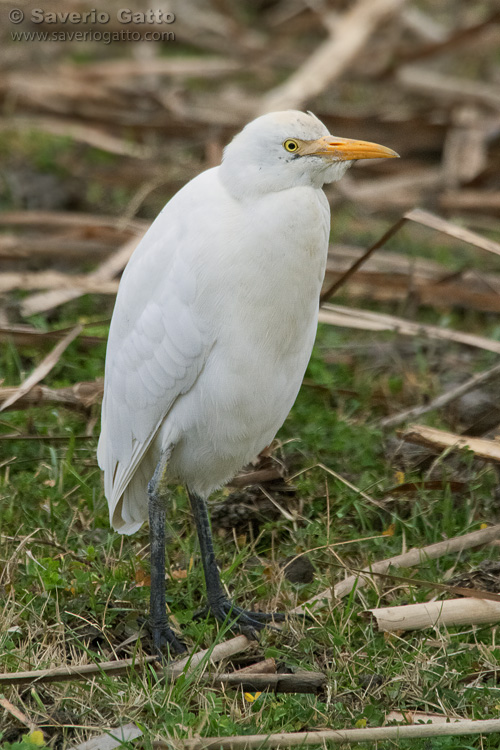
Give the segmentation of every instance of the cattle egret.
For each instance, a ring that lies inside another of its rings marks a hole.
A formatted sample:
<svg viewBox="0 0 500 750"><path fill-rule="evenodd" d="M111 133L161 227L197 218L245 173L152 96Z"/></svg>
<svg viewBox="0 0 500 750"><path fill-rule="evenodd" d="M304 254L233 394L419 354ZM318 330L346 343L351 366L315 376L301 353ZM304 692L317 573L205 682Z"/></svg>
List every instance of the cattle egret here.
<svg viewBox="0 0 500 750"><path fill-rule="evenodd" d="M221 165L208 170L193 179L168 202L134 252L122 277L111 323L106 358L102 426L98 449L112 526L121 534L134 534L149 517L151 554L150 624L156 651L184 652L185 647L169 627L165 601L165 522L172 485L183 484L187 489L198 535L207 591L208 608L219 621L229 618L232 627L251 637L268 622L284 615L245 611L231 602L222 584L215 557L206 500L272 441L296 399L315 339L320 291L325 272L330 224L329 205L322 187L341 178L354 160L398 156L393 150L376 144L332 136L320 120L310 113L286 111L263 115L248 124L225 149Z"/></svg>

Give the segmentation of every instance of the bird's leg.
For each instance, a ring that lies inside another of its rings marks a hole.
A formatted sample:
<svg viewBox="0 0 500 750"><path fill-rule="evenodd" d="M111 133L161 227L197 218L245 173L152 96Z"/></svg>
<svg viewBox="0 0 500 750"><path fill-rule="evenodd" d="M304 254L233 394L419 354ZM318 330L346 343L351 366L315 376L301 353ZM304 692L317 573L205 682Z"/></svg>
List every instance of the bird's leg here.
<svg viewBox="0 0 500 750"><path fill-rule="evenodd" d="M163 655L165 652L182 653L187 650L185 644L179 641L169 626L166 610L165 561L165 539L166 505L168 494L166 478L166 469L170 452L164 451L161 456L152 478L148 485L150 549L151 571L150 606L150 623L154 648L159 655Z"/></svg>
<svg viewBox="0 0 500 750"><path fill-rule="evenodd" d="M266 623L274 621L284 621L286 616L282 613L264 613L247 611L233 604L226 594L221 581L220 574L215 557L212 533L206 503L204 499L188 490L191 505L199 540L207 591L208 607L218 621L223 622L229 617L233 622L234 628L251 639L256 639L257 631L262 629Z"/></svg>

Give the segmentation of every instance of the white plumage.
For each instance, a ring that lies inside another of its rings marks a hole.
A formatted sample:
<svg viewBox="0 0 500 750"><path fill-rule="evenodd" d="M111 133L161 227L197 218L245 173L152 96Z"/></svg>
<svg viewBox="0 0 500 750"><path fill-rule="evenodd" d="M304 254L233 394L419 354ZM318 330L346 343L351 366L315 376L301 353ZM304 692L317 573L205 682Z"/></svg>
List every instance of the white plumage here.
<svg viewBox="0 0 500 750"><path fill-rule="evenodd" d="M98 459L104 476L112 526L121 533L133 534L148 517L147 486L163 449L172 449L168 470L173 483L183 483L203 498L232 478L238 470L270 443L294 403L311 353L317 324L318 298L325 270L330 220L329 207L321 186L340 178L352 161L290 154L282 146L286 138L314 141L330 134L314 115L291 111L266 115L250 123L225 150L223 164L196 177L169 201L138 246L121 279L109 335Z"/></svg>
<svg viewBox="0 0 500 750"><path fill-rule="evenodd" d="M221 622L229 615L250 638L275 615L247 612L232 604L223 588L215 557L205 499L271 442L296 398L311 352L316 331L319 295L326 263L330 216L322 185L340 178L354 159L397 155L391 150L375 144L333 137L314 115L291 111L262 116L247 125L225 150L222 165L198 175L170 200L136 249L122 277L111 324L106 361L101 433L98 450L113 527L125 535L135 532L149 516L151 549L151 628L156 651L186 649L169 627L165 607L164 525L168 504L167 483L184 484L188 490L201 548L209 608Z"/></svg>

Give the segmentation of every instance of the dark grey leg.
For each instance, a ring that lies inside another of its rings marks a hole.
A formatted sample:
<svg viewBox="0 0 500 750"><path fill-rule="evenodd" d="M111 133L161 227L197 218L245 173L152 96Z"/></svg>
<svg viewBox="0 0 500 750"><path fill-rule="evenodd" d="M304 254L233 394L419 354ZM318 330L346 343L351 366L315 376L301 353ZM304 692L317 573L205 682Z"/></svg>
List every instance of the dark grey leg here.
<svg viewBox="0 0 500 750"><path fill-rule="evenodd" d="M286 616L282 613L264 613L247 611L233 604L224 591L215 557L212 534L206 503L204 499L188 491L200 545L201 556L204 570L207 591L208 607L218 621L223 622L229 617L233 621L234 628L251 639L256 639L258 630L262 629L266 623L274 621L284 621Z"/></svg>
<svg viewBox="0 0 500 750"><path fill-rule="evenodd" d="M169 626L166 610L165 561L165 532L167 492L164 474L169 455L163 454L159 462L152 479L148 485L149 509L150 555L151 565L150 612L150 624L155 651L160 655L170 652L175 653L183 653L187 650L185 644L179 641Z"/></svg>

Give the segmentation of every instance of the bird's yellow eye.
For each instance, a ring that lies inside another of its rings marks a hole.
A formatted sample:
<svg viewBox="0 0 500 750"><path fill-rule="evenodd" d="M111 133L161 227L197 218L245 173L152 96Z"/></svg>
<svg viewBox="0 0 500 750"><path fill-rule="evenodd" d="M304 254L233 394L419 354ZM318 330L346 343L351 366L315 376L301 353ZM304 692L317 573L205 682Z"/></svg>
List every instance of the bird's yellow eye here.
<svg viewBox="0 0 500 750"><path fill-rule="evenodd" d="M292 153L297 151L299 147L299 145L296 140L291 139L287 139L283 144L284 149L289 152Z"/></svg>

